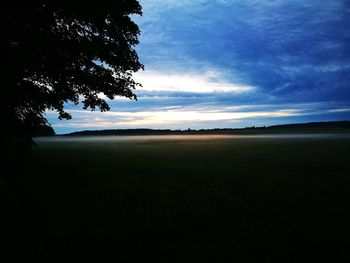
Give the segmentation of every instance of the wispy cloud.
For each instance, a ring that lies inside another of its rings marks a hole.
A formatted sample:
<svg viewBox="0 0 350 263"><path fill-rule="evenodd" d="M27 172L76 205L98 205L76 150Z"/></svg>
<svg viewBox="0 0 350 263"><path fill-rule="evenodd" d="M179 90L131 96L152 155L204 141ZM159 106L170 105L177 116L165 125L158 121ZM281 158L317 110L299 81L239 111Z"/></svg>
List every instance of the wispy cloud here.
<svg viewBox="0 0 350 263"><path fill-rule="evenodd" d="M54 122L54 128L59 131L64 128L70 130L122 128L189 128L241 127L250 124L257 125L255 124L266 125L264 121L269 120L270 123L285 123L285 119L294 117L298 118L310 116L321 116L329 114L349 112L349 108L345 107L335 108L331 105L328 108L326 104L301 104L279 105L251 105L229 106L222 107L218 106L190 106L186 107L174 106L164 107L156 109L149 109L134 111L127 111L91 112L80 110L73 110L70 112L74 115L74 119L68 122Z"/></svg>
<svg viewBox="0 0 350 263"><path fill-rule="evenodd" d="M155 125L169 125L172 127L177 124L189 124L205 122L232 121L248 118L265 117L281 117L301 115L301 111L297 109L288 109L272 111L233 112L228 112L223 109L203 109L199 108L190 110L182 109L175 109L156 111L124 112L107 112L103 113L95 112L73 111L73 113L81 115L81 119L74 122L57 124L54 126L58 127L62 126L81 127L99 127L103 128L114 127L151 127Z"/></svg>
<svg viewBox="0 0 350 263"><path fill-rule="evenodd" d="M329 112L332 113L337 113L350 112L350 108L338 108L336 109L330 109Z"/></svg>

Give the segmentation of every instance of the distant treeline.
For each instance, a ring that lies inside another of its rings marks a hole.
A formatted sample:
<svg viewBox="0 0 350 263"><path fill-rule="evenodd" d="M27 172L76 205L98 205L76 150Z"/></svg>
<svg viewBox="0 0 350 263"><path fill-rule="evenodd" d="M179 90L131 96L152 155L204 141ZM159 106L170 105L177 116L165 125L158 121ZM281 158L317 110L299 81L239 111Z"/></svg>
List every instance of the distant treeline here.
<svg viewBox="0 0 350 263"><path fill-rule="evenodd" d="M296 124L292 124L276 125L267 127L263 127L261 128L273 129L288 128L286 129L293 128L316 128L320 129L327 128L350 128L350 121L331 121L329 122L313 122Z"/></svg>
<svg viewBox="0 0 350 263"><path fill-rule="evenodd" d="M89 130L77 132L70 133L64 135L75 136L107 135L174 135L197 134L248 134L261 133L268 132L266 133L283 132L309 132L327 130L337 130L350 129L350 121L334 121L330 122L315 122L295 124L275 125L271 126L255 127L256 126L241 128L225 128L203 129L194 130L194 129L179 130L163 129L119 129L97 130Z"/></svg>

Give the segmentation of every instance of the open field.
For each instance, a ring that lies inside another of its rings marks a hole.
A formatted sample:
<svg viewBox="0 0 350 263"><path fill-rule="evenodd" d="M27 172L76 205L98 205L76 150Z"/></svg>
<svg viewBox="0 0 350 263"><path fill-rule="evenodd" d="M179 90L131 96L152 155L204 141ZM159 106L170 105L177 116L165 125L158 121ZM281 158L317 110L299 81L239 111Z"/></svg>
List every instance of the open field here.
<svg viewBox="0 0 350 263"><path fill-rule="evenodd" d="M117 139L102 137L95 139L83 138L52 140L40 139L33 151L30 172L26 182L27 196L38 218L31 223L34 230L26 236L32 235L36 241L28 246L41 257L58 258L74 257L102 263L104 258L119 260L119 262L142 262L149 258L154 262L208 261L224 263L228 259L244 262L348 262L350 258L349 248L350 240L350 135L337 136L246 137L222 136L184 136L140 137Z"/></svg>

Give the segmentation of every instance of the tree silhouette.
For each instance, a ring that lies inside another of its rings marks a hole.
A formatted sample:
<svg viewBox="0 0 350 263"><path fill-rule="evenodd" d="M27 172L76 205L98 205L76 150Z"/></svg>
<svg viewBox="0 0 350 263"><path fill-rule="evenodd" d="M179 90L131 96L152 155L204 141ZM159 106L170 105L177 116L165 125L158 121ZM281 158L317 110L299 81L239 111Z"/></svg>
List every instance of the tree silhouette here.
<svg viewBox="0 0 350 263"><path fill-rule="evenodd" d="M143 67L134 48L138 43L139 27L131 20L130 15L135 14L142 15L141 7L137 0L62 1L54 0L6 0L4 4L6 13L4 21L7 64L4 75L8 93L7 122L11 136L31 136L34 130L48 124L44 113L48 109L57 111L60 119L70 119L70 114L63 109L66 102L82 103L84 109L99 110L104 111L109 110L108 102L99 95L104 94L107 98L112 99L116 96L122 96L132 99L136 99L133 89L140 85L133 80L132 73L137 71Z"/></svg>

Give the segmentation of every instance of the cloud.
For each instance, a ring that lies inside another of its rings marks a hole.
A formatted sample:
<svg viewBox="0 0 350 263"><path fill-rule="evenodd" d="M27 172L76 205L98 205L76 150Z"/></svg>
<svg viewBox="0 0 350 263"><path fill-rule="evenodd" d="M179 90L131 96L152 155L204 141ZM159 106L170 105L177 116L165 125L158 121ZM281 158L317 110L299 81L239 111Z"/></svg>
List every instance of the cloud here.
<svg viewBox="0 0 350 263"><path fill-rule="evenodd" d="M204 122L219 121L231 121L248 118L263 117L280 117L301 115L300 110L296 109L285 109L273 111L262 111L240 112L232 112L222 108L199 108L185 109L174 108L170 109L166 109L150 111L126 112L106 112L102 113L98 112L72 111L72 113L78 114L81 116L77 120L69 123L55 124L56 127L62 126L81 127L98 127L105 128L114 126L121 127L150 127L154 125L169 125L173 126L177 124L188 124Z"/></svg>
<svg viewBox="0 0 350 263"><path fill-rule="evenodd" d="M213 71L209 71L202 74L190 74L186 72L165 74L165 73L154 71L146 71L135 74L134 78L144 86L139 89L143 92L177 92L200 93L245 93L254 91L255 87L237 83L232 83L224 79L221 73Z"/></svg>
<svg viewBox="0 0 350 263"><path fill-rule="evenodd" d="M329 112L334 113L335 113L350 112L350 108L339 108L335 109L330 109Z"/></svg>
<svg viewBox="0 0 350 263"><path fill-rule="evenodd" d="M170 128L174 129L185 128L207 128L230 127L240 127L256 125L267 125L266 120L271 124L276 124L287 123L286 119L295 120L301 120L310 116L314 118L318 116L332 116L332 114L349 114L349 109L348 105L339 106L335 103L331 104L321 103L314 103L310 104L302 104L274 105L276 104L252 105L220 106L216 105L194 106L173 106L133 111L128 110L122 111L113 110L109 112L92 112L80 110L72 110L73 119L69 121L54 122L53 125L57 132L64 131L91 129L134 128ZM52 111L47 114L52 115Z"/></svg>
<svg viewBox="0 0 350 263"><path fill-rule="evenodd" d="M180 67L184 70L192 70L202 63L208 64L212 67L221 70L234 72L233 76L239 76L239 83L247 83L262 90L268 100L271 95L278 100L287 102L300 101L308 102L331 99L350 99L348 88L350 81L350 54L349 50L350 34L348 30L350 26L350 9L348 0L328 1L306 1L302 0L292 1L283 0L267 1L248 0L244 1L229 0L211 1L157 1L144 1L145 13L144 20L140 19L140 25L144 34L140 36L147 41L139 50L142 58L151 70L170 69Z"/></svg>

